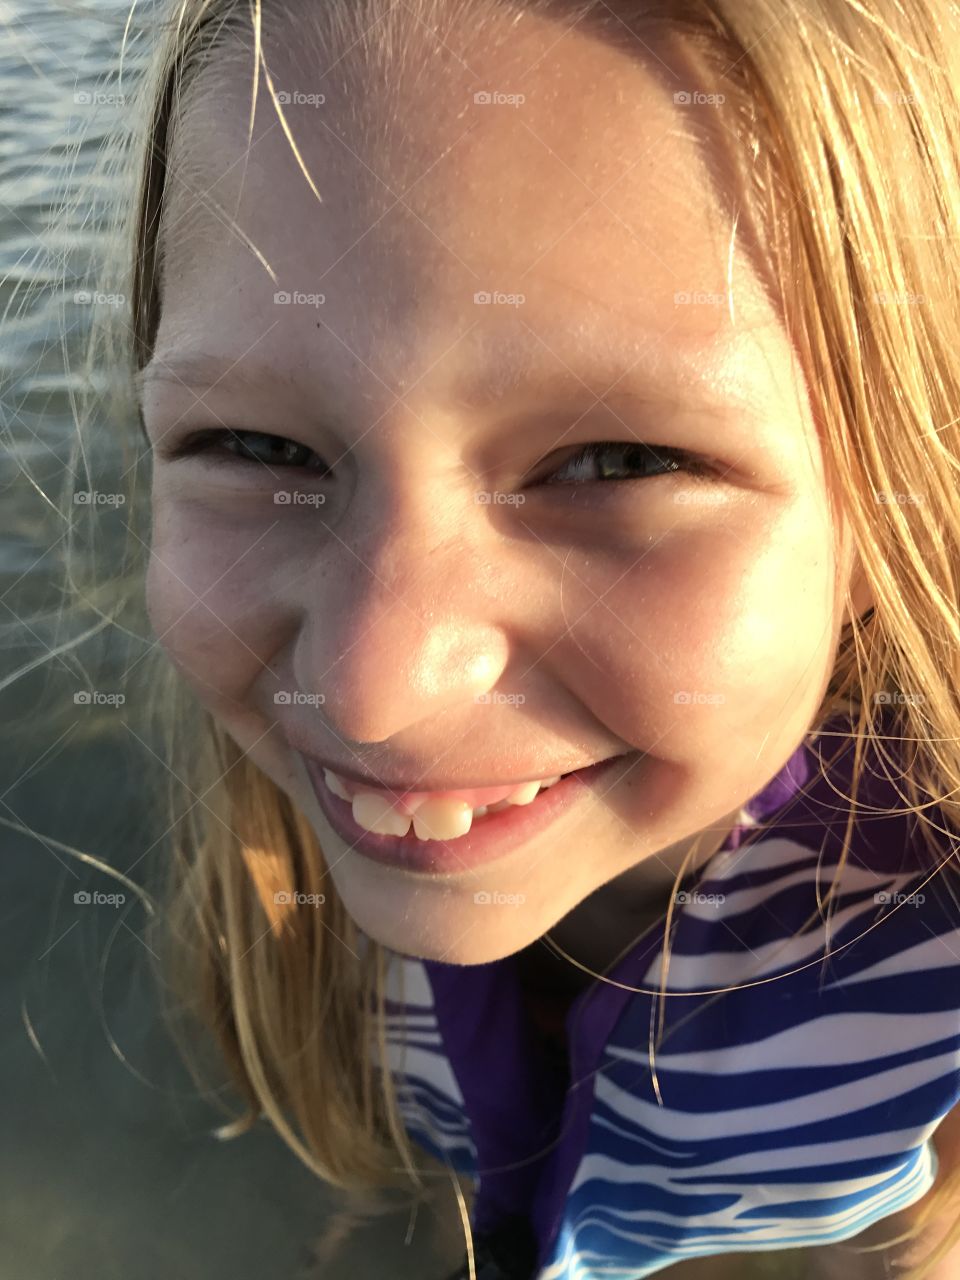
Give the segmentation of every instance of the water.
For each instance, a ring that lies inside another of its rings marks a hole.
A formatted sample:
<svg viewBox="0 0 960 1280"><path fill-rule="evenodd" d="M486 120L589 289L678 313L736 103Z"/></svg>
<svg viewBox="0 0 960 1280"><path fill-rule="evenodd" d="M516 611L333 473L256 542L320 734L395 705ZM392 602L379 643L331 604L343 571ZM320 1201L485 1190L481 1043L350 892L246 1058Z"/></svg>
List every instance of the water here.
<svg viewBox="0 0 960 1280"><path fill-rule="evenodd" d="M119 869L138 867L156 837L139 805L138 780L157 766L114 708L84 716L70 696L91 670L127 659L138 638L85 645L81 661L53 659L4 689L4 676L43 654L51 638L31 623L36 610L55 601L63 526L49 501L63 481L89 310L72 299L100 248L93 210L114 196L108 183L93 183L92 167L110 118L94 119L75 95L95 88L116 64L126 10L112 0L83 5L0 0L0 418L4 447L0 455L0 714L6 727L0 759L0 1179L0 1280L320 1280L310 1247L328 1217L330 1200L318 1182L266 1127L229 1144L208 1136L223 1117L198 1099L158 1021L145 969L142 910L135 901L114 915L80 910L72 899L77 889L117 890L110 878L70 857L63 846L89 851ZM358 1238L323 1274L324 1280L439 1279L459 1261L457 1210L451 1197L441 1225L422 1213L410 1240L408 1214L394 1214ZM63 707L57 732L33 724L38 705Z"/></svg>

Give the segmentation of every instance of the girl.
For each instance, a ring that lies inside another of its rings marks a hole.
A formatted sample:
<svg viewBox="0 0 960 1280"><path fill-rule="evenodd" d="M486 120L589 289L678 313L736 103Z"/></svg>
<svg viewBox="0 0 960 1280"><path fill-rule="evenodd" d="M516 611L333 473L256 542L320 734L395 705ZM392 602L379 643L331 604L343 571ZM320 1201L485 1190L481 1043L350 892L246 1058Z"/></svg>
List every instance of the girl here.
<svg viewBox="0 0 960 1280"><path fill-rule="evenodd" d="M495 0L407 5L177 0L160 26L130 137L130 196L117 215L128 252L129 315L96 335L91 360L128 362L153 519L144 581L173 777L174 881L158 939L183 996L213 1030L249 1107L234 1133L264 1114L321 1179L345 1189L424 1185L427 1156L465 1183L463 1277L501 1280L759 1276L946 1277L958 1267L956 1103L960 1097L960 932L949 881L960 786L958 416L960 393L960 7L943 0L681 0L640 7ZM143 511L144 484L131 467L129 511Z"/></svg>

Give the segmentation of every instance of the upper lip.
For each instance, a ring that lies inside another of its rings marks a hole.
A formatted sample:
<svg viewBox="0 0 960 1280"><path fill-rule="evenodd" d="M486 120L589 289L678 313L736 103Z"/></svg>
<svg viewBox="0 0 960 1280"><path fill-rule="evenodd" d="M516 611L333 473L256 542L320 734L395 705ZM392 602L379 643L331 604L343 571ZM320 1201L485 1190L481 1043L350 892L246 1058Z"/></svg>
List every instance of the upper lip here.
<svg viewBox="0 0 960 1280"><path fill-rule="evenodd" d="M338 764L301 749L301 754L314 763L355 784L398 794L413 792L443 792L513 785L519 786L528 781L537 781L589 767L602 761L590 760L579 765L559 767L551 771L545 771L525 779L484 780L476 783L446 780L440 781L434 778L419 778L414 781L398 780L387 781L374 773Z"/></svg>

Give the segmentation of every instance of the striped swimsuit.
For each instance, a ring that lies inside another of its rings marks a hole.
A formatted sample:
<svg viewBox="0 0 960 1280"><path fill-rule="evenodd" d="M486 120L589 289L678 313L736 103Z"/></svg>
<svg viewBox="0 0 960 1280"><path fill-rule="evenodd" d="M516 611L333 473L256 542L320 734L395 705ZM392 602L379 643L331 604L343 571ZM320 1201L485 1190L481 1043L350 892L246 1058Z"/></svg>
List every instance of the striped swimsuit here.
<svg viewBox="0 0 960 1280"><path fill-rule="evenodd" d="M938 1171L931 1135L960 1097L960 908L954 902L951 866L929 878L953 844L933 856L910 815L872 816L871 809L904 808L884 762L869 752L847 861L830 903L818 910L831 887L847 824L852 740L826 735L834 719L747 804L726 843L682 885L686 896L674 907L666 990L699 993L739 985L736 991L658 998L597 981L577 996L566 1013L564 1066L537 1027L513 957L462 967L388 952L388 1054L405 1126L420 1147L470 1178L475 1191L471 1224L480 1237L506 1224L527 1233L526 1262L479 1274L528 1280L636 1280L695 1256L819 1246L848 1239L926 1194ZM664 925L661 918L606 975L625 986L660 990ZM663 1010L665 1034L649 1050Z"/></svg>

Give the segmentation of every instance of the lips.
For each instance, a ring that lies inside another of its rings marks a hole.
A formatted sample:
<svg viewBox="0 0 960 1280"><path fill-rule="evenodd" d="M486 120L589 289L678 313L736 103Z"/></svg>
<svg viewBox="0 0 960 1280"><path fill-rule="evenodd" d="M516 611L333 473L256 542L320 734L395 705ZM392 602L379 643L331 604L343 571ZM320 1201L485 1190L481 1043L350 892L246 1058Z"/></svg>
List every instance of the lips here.
<svg viewBox="0 0 960 1280"><path fill-rule="evenodd" d="M540 792L532 803L487 814L465 834L455 838L419 839L412 830L405 836L371 833L354 821L351 804L330 792L323 778L323 767L309 757L303 757L322 814L349 850L375 862L401 871L450 876L504 857L548 829L568 810L593 796L600 800L608 788L616 783L618 766L622 774L629 773L643 753L637 751L611 758L565 775L555 786Z"/></svg>
<svg viewBox="0 0 960 1280"><path fill-rule="evenodd" d="M346 800L352 800L357 794L364 793L383 796L391 802L398 812L413 815L426 801L445 800L464 802L473 810L489 807L511 798L514 794L521 795L528 794L529 800L534 797L541 786L548 787L554 785L563 775L556 775L527 783L502 784L498 786L436 791L395 790L357 782L330 769L324 768L324 777L333 792ZM527 803L523 798L518 803Z"/></svg>

